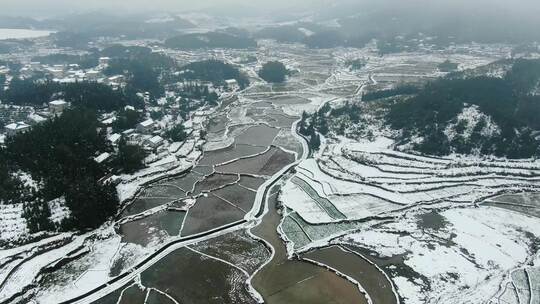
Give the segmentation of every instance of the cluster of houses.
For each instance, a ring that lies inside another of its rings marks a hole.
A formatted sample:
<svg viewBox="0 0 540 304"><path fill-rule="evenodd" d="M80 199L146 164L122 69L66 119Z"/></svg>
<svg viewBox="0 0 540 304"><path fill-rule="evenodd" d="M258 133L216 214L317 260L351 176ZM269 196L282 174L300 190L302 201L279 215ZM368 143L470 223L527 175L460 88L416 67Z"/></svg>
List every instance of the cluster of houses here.
<svg viewBox="0 0 540 304"><path fill-rule="evenodd" d="M39 124L56 115L60 115L63 111L69 107L69 103L63 100L56 100L48 103L48 108L38 111L34 111L30 112L25 120L16 122L10 123L4 126L5 136L13 136L26 131L30 129L34 125Z"/></svg>
<svg viewBox="0 0 540 304"><path fill-rule="evenodd" d="M61 83L69 83L87 81L102 83L112 86L114 88L119 88L125 86L126 82L126 79L124 75L107 76L103 73L110 61L110 57L103 57L99 58L99 64L97 67L90 69L83 69L77 64L65 64L49 65L38 62L31 62L20 69L20 75L24 78L30 78L38 72L43 73L53 81Z"/></svg>

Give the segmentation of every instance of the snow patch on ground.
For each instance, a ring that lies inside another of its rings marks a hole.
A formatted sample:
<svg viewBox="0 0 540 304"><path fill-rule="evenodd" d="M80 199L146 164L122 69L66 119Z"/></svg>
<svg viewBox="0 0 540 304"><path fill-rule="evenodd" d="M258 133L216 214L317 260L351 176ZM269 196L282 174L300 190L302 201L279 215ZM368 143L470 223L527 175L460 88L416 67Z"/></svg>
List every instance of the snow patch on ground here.
<svg viewBox="0 0 540 304"><path fill-rule="evenodd" d="M461 113L456 118L457 121L449 124L446 128L444 132L450 141L454 140L458 136L462 136L466 140L470 140L472 133L482 121L485 124L480 131L480 134L485 137L491 137L500 134L501 131L498 125L493 121L491 117L481 112L477 105L469 105L464 107ZM458 130L458 125L462 125L465 128L462 130Z"/></svg>
<svg viewBox="0 0 540 304"><path fill-rule="evenodd" d="M539 235L540 219L493 207L451 209L441 213L447 223L445 227L434 229L419 226L419 214L413 213L398 221L372 227L344 237L342 241L367 248L387 257L405 255L404 264L419 275L405 278L397 273L390 271L390 275L396 284L399 293L410 303L476 303L485 302L497 293L499 285L508 272L525 264L532 253L530 251L532 242L527 233ZM422 278L428 279L426 283Z"/></svg>

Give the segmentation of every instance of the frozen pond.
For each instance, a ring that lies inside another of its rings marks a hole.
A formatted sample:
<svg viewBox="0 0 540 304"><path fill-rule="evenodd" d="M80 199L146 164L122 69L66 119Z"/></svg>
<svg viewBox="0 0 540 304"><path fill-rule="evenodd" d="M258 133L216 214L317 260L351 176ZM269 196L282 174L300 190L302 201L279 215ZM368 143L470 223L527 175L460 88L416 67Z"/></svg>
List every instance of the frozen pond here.
<svg viewBox="0 0 540 304"><path fill-rule="evenodd" d="M20 29L14 29L0 28L0 40L11 39L25 39L43 37L49 36L51 34L55 32L51 31L38 30Z"/></svg>

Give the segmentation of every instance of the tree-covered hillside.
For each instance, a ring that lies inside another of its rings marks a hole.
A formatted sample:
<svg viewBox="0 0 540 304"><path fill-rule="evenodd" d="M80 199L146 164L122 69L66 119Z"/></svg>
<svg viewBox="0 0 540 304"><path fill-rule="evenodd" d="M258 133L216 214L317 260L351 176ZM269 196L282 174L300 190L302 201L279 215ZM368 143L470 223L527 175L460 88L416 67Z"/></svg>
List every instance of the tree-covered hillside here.
<svg viewBox="0 0 540 304"><path fill-rule="evenodd" d="M98 120L94 111L83 109L66 110L61 116L52 119L42 124L34 126L30 131L6 139L5 148L0 149L0 167L5 168L7 176L22 172L29 173L34 181L39 183L38 189L31 189L22 186L17 180L9 179L2 186L1 200L5 203L19 203L23 202L31 209L36 206L60 197L64 197L72 215L70 221L64 223L63 229L97 227L116 212L118 200L114 186L100 181L106 174L109 169L106 165L97 163L94 159L99 153L111 151L104 134L98 130ZM39 214L27 214L28 222L47 222L47 217ZM8 200L12 198L21 198L25 200Z"/></svg>
<svg viewBox="0 0 540 304"><path fill-rule="evenodd" d="M455 74L428 84L415 96L408 98L396 98L390 108L387 119L392 128L403 131L402 137L403 143L412 143L413 149L429 154L443 155L455 152L467 154L474 153L491 154L513 158L531 157L539 155L540 142L535 139L535 130L540 129L540 97L539 93L540 73L540 60L517 60L503 78L480 76L468 78L460 74Z"/></svg>
<svg viewBox="0 0 540 304"><path fill-rule="evenodd" d="M246 88L249 84L249 79L236 67L218 60L205 60L207 61L193 62L181 68L182 72L179 77L183 80L199 80L212 82L215 85L225 85L225 80L232 79L236 79L241 88Z"/></svg>
<svg viewBox="0 0 540 304"><path fill-rule="evenodd" d="M131 87L121 90L114 90L107 85L93 82L87 82L69 83L65 84L49 81L42 81L30 79L24 79L14 78L6 91L0 92L0 100L17 105L32 105L41 106L53 100L60 98L77 106L82 106L98 110L110 111L117 110L127 105L131 105L137 107L143 107L143 101L134 93L136 93Z"/></svg>

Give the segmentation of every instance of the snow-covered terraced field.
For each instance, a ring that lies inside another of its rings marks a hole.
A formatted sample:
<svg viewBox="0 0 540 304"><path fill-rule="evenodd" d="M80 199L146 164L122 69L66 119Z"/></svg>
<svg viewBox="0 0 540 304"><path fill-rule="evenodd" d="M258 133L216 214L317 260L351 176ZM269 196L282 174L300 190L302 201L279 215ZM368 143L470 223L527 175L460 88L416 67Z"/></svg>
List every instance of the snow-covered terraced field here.
<svg viewBox="0 0 540 304"><path fill-rule="evenodd" d="M386 258L401 256L403 266L390 266L387 271L397 286L398 292L408 303L487 303L491 298L491 303L538 303L537 300L529 302L531 291L538 289L538 285L530 285L528 273L533 271L533 276L537 274L534 269L516 270L531 262L531 257L536 254L532 248L536 241L532 235L539 232L540 219L492 207L450 209L433 215L442 220L442 224L436 227L427 227L425 221L426 213L411 212L399 220L380 225L366 225L355 233L334 241L338 243L347 243L376 252L379 257ZM501 286L509 286L502 296L496 297L500 285L511 274L510 284L505 283ZM509 300L513 291L518 291L520 302Z"/></svg>
<svg viewBox="0 0 540 304"><path fill-rule="evenodd" d="M382 145L374 148L374 143L363 145L331 145L317 158L304 161L297 169L297 173L285 186L282 200L285 205L295 211L308 222L313 224L328 223L345 219L356 220L422 204L427 206L444 203L465 204L479 203L487 198L500 194L527 191L540 191L540 161L530 160L515 161L493 160L482 160L463 158L433 158L393 151Z"/></svg>
<svg viewBox="0 0 540 304"><path fill-rule="evenodd" d="M279 199L285 207L280 231L289 245L289 255L307 253L310 249L336 244L359 248L389 275L404 303L540 303L538 275L538 265L532 262L538 254L540 219L535 216L540 208L540 204L531 203L532 198L513 199L503 194L540 192L540 161L530 160L477 159L473 157L454 156L446 158L426 157L391 150L392 143L385 139L355 144L330 143L312 159L304 160L283 186Z"/></svg>

